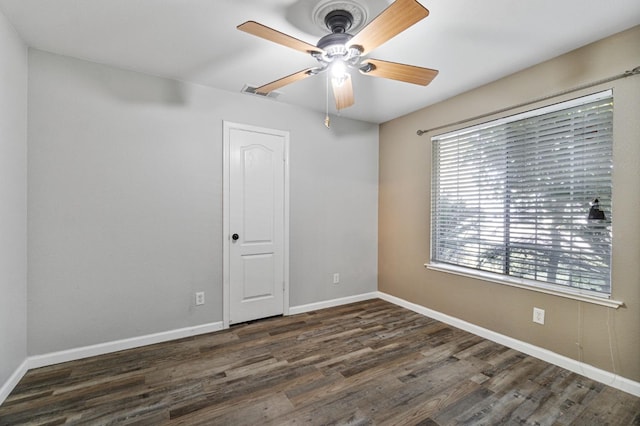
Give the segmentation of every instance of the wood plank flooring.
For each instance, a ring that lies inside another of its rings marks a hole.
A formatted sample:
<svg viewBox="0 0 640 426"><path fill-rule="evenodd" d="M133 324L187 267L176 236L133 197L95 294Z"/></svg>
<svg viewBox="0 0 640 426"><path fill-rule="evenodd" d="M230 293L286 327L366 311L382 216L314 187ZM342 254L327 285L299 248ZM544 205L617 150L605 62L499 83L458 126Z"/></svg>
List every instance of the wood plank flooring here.
<svg viewBox="0 0 640 426"><path fill-rule="evenodd" d="M224 331L71 362L29 371L0 408L0 425L116 424L137 425L288 425L301 424L324 425L477 425L516 424L539 425L640 425L640 399L521 353L380 300L373 300L287 317L279 317L236 326Z"/></svg>

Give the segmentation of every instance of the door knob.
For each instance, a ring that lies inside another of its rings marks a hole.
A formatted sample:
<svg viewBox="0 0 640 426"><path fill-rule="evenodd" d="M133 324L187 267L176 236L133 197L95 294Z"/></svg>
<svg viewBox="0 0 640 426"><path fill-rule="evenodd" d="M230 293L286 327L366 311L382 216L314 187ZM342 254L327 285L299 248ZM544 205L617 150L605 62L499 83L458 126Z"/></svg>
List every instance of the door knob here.
<svg viewBox="0 0 640 426"><path fill-rule="evenodd" d="M235 241L239 239L239 235L236 233L235 232L232 236L232 239Z"/></svg>

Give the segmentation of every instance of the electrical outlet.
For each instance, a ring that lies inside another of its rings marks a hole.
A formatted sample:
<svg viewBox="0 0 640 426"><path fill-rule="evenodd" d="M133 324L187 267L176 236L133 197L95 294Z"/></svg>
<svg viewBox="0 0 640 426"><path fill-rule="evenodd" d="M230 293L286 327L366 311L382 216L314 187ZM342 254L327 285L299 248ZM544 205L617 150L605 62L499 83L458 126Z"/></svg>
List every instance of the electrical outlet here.
<svg viewBox="0 0 640 426"><path fill-rule="evenodd" d="M334 273L333 276L333 284L339 284L340 280L340 278L339 273Z"/></svg>
<svg viewBox="0 0 640 426"><path fill-rule="evenodd" d="M196 292L195 295L195 304L198 305L204 305L205 303L205 293L203 292Z"/></svg>
<svg viewBox="0 0 640 426"><path fill-rule="evenodd" d="M539 324L544 325L545 319L545 313L544 309L543 309L535 307L533 309L533 322Z"/></svg>

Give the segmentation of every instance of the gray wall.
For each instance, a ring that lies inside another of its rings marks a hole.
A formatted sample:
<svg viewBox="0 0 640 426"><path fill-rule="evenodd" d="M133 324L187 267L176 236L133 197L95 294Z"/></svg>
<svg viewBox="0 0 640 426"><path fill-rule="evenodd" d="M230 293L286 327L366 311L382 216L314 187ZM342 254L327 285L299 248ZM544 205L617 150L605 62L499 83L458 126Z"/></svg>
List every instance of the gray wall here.
<svg viewBox="0 0 640 426"><path fill-rule="evenodd" d="M0 387L26 358L27 344L27 250L26 245L27 183L27 49L3 15L0 12Z"/></svg>
<svg viewBox="0 0 640 426"><path fill-rule="evenodd" d="M377 231L378 125L336 118L330 131L323 126L323 116L266 99L177 82L30 49L29 60L29 180L28 247L29 273L28 352L34 355L218 321L222 321L222 121L226 120L291 131L290 306L295 306L377 290ZM206 291L206 305L194 308L193 292ZM341 285L331 283L332 272L341 272Z"/></svg>

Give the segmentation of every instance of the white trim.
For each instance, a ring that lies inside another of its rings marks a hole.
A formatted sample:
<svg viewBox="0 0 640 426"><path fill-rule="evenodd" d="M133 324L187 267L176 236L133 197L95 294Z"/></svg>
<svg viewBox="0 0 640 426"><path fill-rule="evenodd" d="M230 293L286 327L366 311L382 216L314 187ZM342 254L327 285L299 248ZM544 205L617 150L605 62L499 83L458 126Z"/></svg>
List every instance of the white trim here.
<svg viewBox="0 0 640 426"><path fill-rule="evenodd" d="M498 343L540 359L633 395L640 397L640 383L530 344L495 332L465 321L385 293L379 291L292 307L288 310L291 315L378 298ZM212 332L220 331L224 328L223 321L179 329L62 351L29 357L23 362L0 388L0 403L1 405L29 369L110 353Z"/></svg>
<svg viewBox="0 0 640 426"><path fill-rule="evenodd" d="M288 314L293 315L316 310L339 306L362 301L374 299L378 298L378 292L373 292L329 300L291 307Z"/></svg>
<svg viewBox="0 0 640 426"><path fill-rule="evenodd" d="M284 216L283 257L284 264L283 315L290 315L289 299L290 295L289 274L289 258L290 196L290 158L289 154L290 148L290 135L288 131L265 128L223 120L223 328L227 329L230 325L230 279L229 275L230 253L230 232L229 225L230 213L229 209L230 193L230 129L237 129L280 136L284 137Z"/></svg>
<svg viewBox="0 0 640 426"><path fill-rule="evenodd" d="M145 346L213 332L221 331L223 328L223 322L212 323L177 329L109 342L92 345L39 355L31 356L27 357L23 362L0 388L0 403L1 405L29 369L37 368L115 352L123 350L136 348Z"/></svg>
<svg viewBox="0 0 640 426"><path fill-rule="evenodd" d="M223 282L222 290L223 308L223 328L226 329L230 327L230 318L229 314L230 306L230 300L229 289L230 291L229 276L230 243L229 241L230 235L229 222L230 214L229 210L230 198L230 148L229 137L230 128L233 123L223 121L223 200L222 204L223 210Z"/></svg>
<svg viewBox="0 0 640 426"><path fill-rule="evenodd" d="M5 383L0 386L0 405L4 402L9 395L28 370L29 366L28 359L25 359L21 364L8 379Z"/></svg>
<svg viewBox="0 0 640 426"><path fill-rule="evenodd" d="M608 298L604 296L597 296L595 292L582 291L569 288L563 289L540 282L478 270L451 265L436 263L427 263L423 265L428 269L457 275L480 280L548 294L603 306L616 309L624 305L624 302Z"/></svg>
<svg viewBox="0 0 640 426"><path fill-rule="evenodd" d="M389 302L471 333L553 364L633 395L640 397L640 383L620 376L548 350L510 337L428 308L382 292L378 292L378 297Z"/></svg>
<svg viewBox="0 0 640 426"><path fill-rule="evenodd" d="M290 235L290 170L289 166L290 162L290 139L289 132L285 132L284 161L284 243L284 308L283 315L290 315L290 285L289 281L290 275L290 257L289 253Z"/></svg>
<svg viewBox="0 0 640 426"><path fill-rule="evenodd" d="M76 348L46 354L31 356L27 358L29 369L41 367L110 353L169 341L223 330L223 322L212 323L178 329L135 337Z"/></svg>

